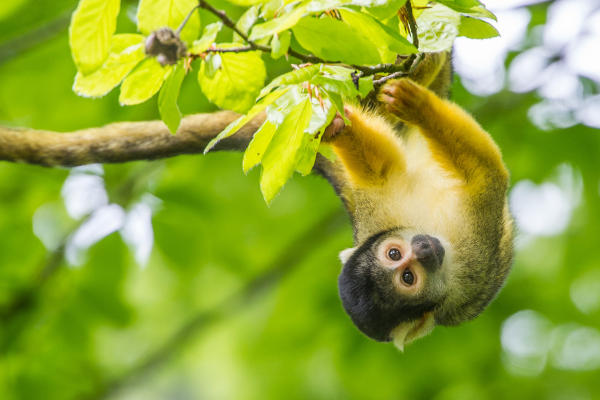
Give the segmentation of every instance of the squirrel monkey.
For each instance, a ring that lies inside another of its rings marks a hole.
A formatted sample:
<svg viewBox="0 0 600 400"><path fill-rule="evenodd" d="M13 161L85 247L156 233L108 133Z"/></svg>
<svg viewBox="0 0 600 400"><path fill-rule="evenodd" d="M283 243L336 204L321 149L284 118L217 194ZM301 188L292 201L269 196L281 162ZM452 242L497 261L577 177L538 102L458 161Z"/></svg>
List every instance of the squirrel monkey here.
<svg viewBox="0 0 600 400"><path fill-rule="evenodd" d="M345 204L353 224L355 247L339 253L343 266L338 283L343 307L354 323L364 334L378 341L392 341L401 349L408 343L429 333L436 324L455 325L477 316L494 297L505 281L512 261L512 221L507 205L508 172L504 165L497 145L472 117L456 105L441 98L432 91L410 79L405 78L388 82L377 95L381 107L387 114L366 111L360 106L346 105L346 115L352 124L347 125L337 116L323 137L331 144L338 158L327 175ZM435 80L417 76L417 80L431 87L438 85ZM404 123L400 132L389 117L397 118Z"/></svg>

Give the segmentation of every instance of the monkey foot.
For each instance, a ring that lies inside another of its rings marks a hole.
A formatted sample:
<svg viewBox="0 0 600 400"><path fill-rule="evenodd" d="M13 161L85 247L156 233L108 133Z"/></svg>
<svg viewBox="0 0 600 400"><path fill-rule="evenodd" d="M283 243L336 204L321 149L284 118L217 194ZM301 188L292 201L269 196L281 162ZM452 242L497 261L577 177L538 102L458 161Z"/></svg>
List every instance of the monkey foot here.
<svg viewBox="0 0 600 400"><path fill-rule="evenodd" d="M383 103L387 111L404 121L411 123L418 123L421 119L422 113L428 102L427 99L428 95L428 91L418 84L407 78L400 79L391 81L384 85L378 96L378 100Z"/></svg>

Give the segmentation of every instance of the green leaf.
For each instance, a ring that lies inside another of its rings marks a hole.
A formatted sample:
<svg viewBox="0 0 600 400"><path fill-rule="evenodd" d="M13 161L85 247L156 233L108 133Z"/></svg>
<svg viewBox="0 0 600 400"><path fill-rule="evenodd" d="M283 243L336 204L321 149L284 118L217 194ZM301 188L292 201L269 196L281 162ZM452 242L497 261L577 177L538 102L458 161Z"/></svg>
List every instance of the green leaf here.
<svg viewBox="0 0 600 400"><path fill-rule="evenodd" d="M364 38L369 38L370 42L376 44L382 62L387 63L394 63L398 54L412 54L417 53L417 49L405 38L398 33L387 27L372 17L364 13L346 9L340 9L339 11L344 22L357 32L359 32Z"/></svg>
<svg viewBox="0 0 600 400"><path fill-rule="evenodd" d="M378 5L367 9L368 13L374 16L380 20L385 20L392 17L396 15L402 6L403 7L407 0L390 0L392 1L387 1L382 5Z"/></svg>
<svg viewBox="0 0 600 400"><path fill-rule="evenodd" d="M236 26L240 31L247 35L253 25L254 25L258 18L259 6L252 6L237 20ZM238 34L235 31L233 34L233 42L238 43L245 43L245 40Z"/></svg>
<svg viewBox="0 0 600 400"><path fill-rule="evenodd" d="M454 42L458 34L458 26L460 25L461 17L459 13L441 4L437 4L424 10L421 15L417 18L419 43L419 50L423 52L434 52L443 51L451 49Z"/></svg>
<svg viewBox="0 0 600 400"><path fill-rule="evenodd" d="M347 5L351 5L353 2L353 0L312 0L308 6L307 11L311 13L318 13L329 10L336 9L342 6Z"/></svg>
<svg viewBox="0 0 600 400"><path fill-rule="evenodd" d="M287 86L288 90L274 102L271 106L267 107L266 112L267 119L276 125L280 125L295 106L303 101L308 95L301 85L294 85L290 86Z"/></svg>
<svg viewBox="0 0 600 400"><path fill-rule="evenodd" d="M436 0L436 2L444 5L456 11L464 14L468 14L472 16L479 17L488 18L496 20L496 16L484 7L480 1L476 0Z"/></svg>
<svg viewBox="0 0 600 400"><path fill-rule="evenodd" d="M160 91L158 99L158 106L161 118L167 126L171 133L175 134L180 123L182 116L177 104L178 97L183 80L185 76L185 71L182 65L178 64L173 69L165 81L165 82Z"/></svg>
<svg viewBox="0 0 600 400"><path fill-rule="evenodd" d="M284 0L273 0L266 2L262 7L260 15L263 19L268 20L273 19L276 13L278 13L283 6L284 6Z"/></svg>
<svg viewBox="0 0 600 400"><path fill-rule="evenodd" d="M303 48L309 51L318 57L331 61L342 62L352 64L375 64L381 62L381 58L376 48L370 40L356 31L348 25L335 19L327 17L320 18L316 18L308 16L301 19L292 29L295 37Z"/></svg>
<svg viewBox="0 0 600 400"><path fill-rule="evenodd" d="M290 89L282 89L274 92L262 99L253 107L249 110L247 114L242 116L230 123L227 127L208 143L204 150L204 155L208 152L221 140L234 134L242 127L276 100L287 92Z"/></svg>
<svg viewBox="0 0 600 400"><path fill-rule="evenodd" d="M270 83L266 87L262 89L260 95L261 97L270 92L274 88L280 86L287 85L291 85L303 82L308 81L320 71L321 65L319 64L315 64L313 65L309 65L301 68L295 69L287 73L278 76Z"/></svg>
<svg viewBox="0 0 600 400"><path fill-rule="evenodd" d="M316 75L311 79L311 83L323 88L329 93L335 93L340 95L344 98L350 100L355 100L360 94L359 90L356 87L352 75L353 70L339 66L328 66L323 66L323 73Z"/></svg>
<svg viewBox="0 0 600 400"><path fill-rule="evenodd" d="M321 100L315 95L311 98L312 114L310 122L306 130L307 134L314 136L318 133L322 132L333 119L336 112L336 108L329 99L326 92L319 91L319 95L321 96Z"/></svg>
<svg viewBox="0 0 600 400"><path fill-rule="evenodd" d="M73 58L78 70L85 75L92 73L102 65L108 56L111 46L111 40L116 28L116 22L120 7L120 0L80 0L77 8L72 16L69 31L69 42L71 49Z"/></svg>
<svg viewBox="0 0 600 400"><path fill-rule="evenodd" d="M275 196L291 176L296 167L298 159L298 152L306 135L304 131L308 125L312 112L312 108L307 95L305 99L293 107L278 129L262 159L263 170L261 175L260 184L262 192L266 202L270 203Z"/></svg>
<svg viewBox="0 0 600 400"><path fill-rule="evenodd" d="M304 134L302 143L299 148L297 156L297 160L295 170L303 176L305 176L311 173L315 162L316 157L319 147L321 141L322 135L310 135Z"/></svg>
<svg viewBox="0 0 600 400"><path fill-rule="evenodd" d="M318 152L331 162L335 162L337 158L337 156L333 148L329 143L321 142L319 147Z"/></svg>
<svg viewBox="0 0 600 400"><path fill-rule="evenodd" d="M139 30L146 35L160 28L169 27L176 30L189 13L199 3L195 0L140 0L137 16ZM200 29L200 16L196 10L187 22L180 35L181 39L190 44L198 37Z"/></svg>
<svg viewBox="0 0 600 400"><path fill-rule="evenodd" d="M260 163L265 152L272 139L277 127L277 125L267 120L263 124L255 134L244 153L242 166L244 173L246 173L255 166Z"/></svg>
<svg viewBox="0 0 600 400"><path fill-rule="evenodd" d="M253 28L249 39L253 41L265 37L287 30L296 25L306 12L308 2L304 0L299 6L284 14L276 18L255 26Z"/></svg>
<svg viewBox="0 0 600 400"><path fill-rule="evenodd" d="M198 77L199 82L203 92L209 100L224 109L230 109L242 113L246 112L254 103L256 98L264 84L266 77L266 69L259 51L237 53L221 53L221 66L212 77L207 72L206 62L202 62ZM240 46L237 44L220 44L219 48L234 48Z"/></svg>
<svg viewBox="0 0 600 400"><path fill-rule="evenodd" d="M499 36L499 33L496 28L486 21L479 19L469 17L465 16L461 16L461 22L459 28L459 36L464 36L469 38L478 39L483 39L495 37Z"/></svg>
<svg viewBox="0 0 600 400"><path fill-rule="evenodd" d="M288 30L275 35L274 35L273 39L271 43L271 55L273 59L279 58L287 53L290 46L291 36L291 32Z"/></svg>
<svg viewBox="0 0 600 400"><path fill-rule="evenodd" d="M223 26L222 22L218 22L212 23L206 26L204 29L202 36L199 40L194 41L192 47L188 50L192 54L199 54L205 52L215 41L218 34Z"/></svg>
<svg viewBox="0 0 600 400"><path fill-rule="evenodd" d="M365 98L370 92L374 90L373 76L371 75L372 76L364 77L359 79L358 87L359 95L361 98Z"/></svg>
<svg viewBox="0 0 600 400"><path fill-rule="evenodd" d="M125 78L121 87L119 102L123 105L133 105L141 103L153 96L160 88L165 79L171 70L171 67L162 67L155 58L147 58L137 66L133 72Z"/></svg>
<svg viewBox="0 0 600 400"><path fill-rule="evenodd" d="M226 0L229 1L231 3L241 6L249 6L257 4L264 2L264 0Z"/></svg>
<svg viewBox="0 0 600 400"><path fill-rule="evenodd" d="M220 53L210 53L205 59L203 63L205 67L205 71L204 72L206 76L211 79L216 75L217 71L221 68L222 64L222 59Z"/></svg>
<svg viewBox="0 0 600 400"><path fill-rule="evenodd" d="M349 120L345 115L344 105L343 100L341 95L335 92L329 92L325 90L324 91L330 100L338 113L340 113L346 124L350 124Z"/></svg>
<svg viewBox="0 0 600 400"><path fill-rule="evenodd" d="M113 37L110 53L108 57L101 67L89 75L84 75L80 72L77 73L73 89L78 95L86 97L98 97L103 96L109 92L122 81L129 72L145 57L144 50L144 36L135 34L118 34Z"/></svg>

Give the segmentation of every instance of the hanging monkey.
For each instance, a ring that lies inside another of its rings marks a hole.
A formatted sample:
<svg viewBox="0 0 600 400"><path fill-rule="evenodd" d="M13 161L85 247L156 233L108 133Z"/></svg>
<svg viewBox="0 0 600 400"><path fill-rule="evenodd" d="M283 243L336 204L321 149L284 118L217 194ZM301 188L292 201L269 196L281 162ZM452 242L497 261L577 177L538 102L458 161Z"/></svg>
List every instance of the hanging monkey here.
<svg viewBox="0 0 600 400"><path fill-rule="evenodd" d="M401 349L408 343L427 334L437 325L456 325L477 316L495 296L505 281L512 261L512 219L508 210L506 196L509 177L496 144L471 116L456 105L444 99L450 83L450 58L448 53L432 53L427 56L411 77L388 82L378 93L379 104L373 112L356 105L346 105L345 112L351 123L346 126L339 115L327 129L324 137L333 147L338 159L334 164L320 159L317 167L334 185L353 222L355 247L340 252L343 267L338 282L342 305L356 326L369 337L378 341L392 341Z"/></svg>

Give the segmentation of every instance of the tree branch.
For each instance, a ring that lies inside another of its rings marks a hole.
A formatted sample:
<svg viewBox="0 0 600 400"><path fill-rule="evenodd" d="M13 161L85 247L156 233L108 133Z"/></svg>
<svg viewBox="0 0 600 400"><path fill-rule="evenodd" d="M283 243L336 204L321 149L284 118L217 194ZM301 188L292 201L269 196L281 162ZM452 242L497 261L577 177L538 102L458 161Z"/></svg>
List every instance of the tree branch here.
<svg viewBox="0 0 600 400"><path fill-rule="evenodd" d="M269 290L305 261L312 250L326 241L347 224L347 218L341 208L337 208L317 221L291 243L279 252L279 256L260 274L246 283L242 288L228 296L214 307L210 309L200 311L183 324L159 346L148 354L144 359L124 374L106 382L98 387L95 393L85 398L97 400L107 398L126 387L134 384L146 375L169 361L188 345L191 339L209 324L216 321L224 315L229 315L245 307L258 296Z"/></svg>
<svg viewBox="0 0 600 400"><path fill-rule="evenodd" d="M207 114L196 114L188 116L183 119L176 135L171 135L162 121L134 122L125 122L110 124L102 127L80 130L68 133L62 133L40 130L0 127L0 161L20 162L45 166L64 166L69 167L93 163L118 163L139 160L150 160L171 157L176 155L201 153L208 142L224 129L230 123L240 115L228 110ZM261 114L241 129L238 133L222 141L216 146L215 150L241 150L245 148L253 134L265 118Z"/></svg>

